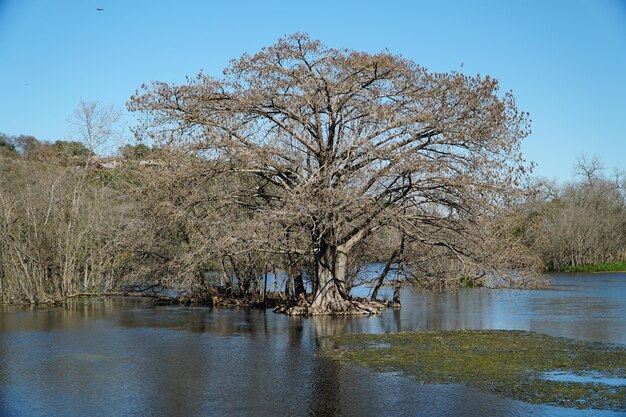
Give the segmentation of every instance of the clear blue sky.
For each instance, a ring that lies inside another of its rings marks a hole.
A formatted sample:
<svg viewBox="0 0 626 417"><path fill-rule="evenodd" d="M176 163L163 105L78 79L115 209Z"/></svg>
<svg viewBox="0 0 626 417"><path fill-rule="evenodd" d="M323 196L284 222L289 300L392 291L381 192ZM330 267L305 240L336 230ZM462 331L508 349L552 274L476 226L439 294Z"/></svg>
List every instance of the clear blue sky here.
<svg viewBox="0 0 626 417"><path fill-rule="evenodd" d="M488 74L500 80L503 90L512 90L521 109L532 113L532 134L523 146L528 159L538 162L537 175L568 180L577 157L583 153L601 158L607 168L626 169L626 0L508 1L427 1L383 2L320 0L313 2L210 1L80 0L0 0L0 131L9 135L30 134L45 140L70 139L67 121L82 97L123 108L130 95L144 83L154 80L178 83L202 70L218 77L230 59L274 43L280 36L301 30L330 46L375 52L385 49L404 55L431 70Z"/></svg>

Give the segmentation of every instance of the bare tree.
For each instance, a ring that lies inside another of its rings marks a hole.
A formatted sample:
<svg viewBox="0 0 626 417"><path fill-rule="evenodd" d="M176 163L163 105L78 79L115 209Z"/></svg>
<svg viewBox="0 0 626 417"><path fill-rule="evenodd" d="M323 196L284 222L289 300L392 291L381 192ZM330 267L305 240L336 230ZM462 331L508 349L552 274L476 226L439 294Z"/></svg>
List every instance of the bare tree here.
<svg viewBox="0 0 626 417"><path fill-rule="evenodd" d="M87 186L84 180L83 168L65 167L53 160L49 162L35 161L19 158L8 158L0 155L0 304L26 302L32 303L58 301L87 292L92 293L108 292L116 288L125 274L125 257L121 254L120 237L127 223L136 211L129 197L111 185L111 174L106 181L100 181L95 174Z"/></svg>
<svg viewBox="0 0 626 417"><path fill-rule="evenodd" d="M517 192L517 186L527 170L520 152L520 142L527 134L528 115L517 110L511 93L498 94L498 83L492 78L451 73L431 73L409 60L386 52L375 54L329 48L303 34L293 34L254 55L233 60L220 80L201 73L183 86L157 82L131 98L128 109L142 113L143 123L135 132L140 139L155 139L160 145L186 146L206 159L214 159L233 172L254 174L258 180L254 187L240 192L254 202L252 209L266 220L294 224L306 229L315 262L314 296L306 314L347 313L359 309L349 302L346 284L348 258L353 248L374 231L391 226L420 244L444 248L460 259L473 256L468 247L481 241L467 225L481 217L486 217Z"/></svg>
<svg viewBox="0 0 626 417"><path fill-rule="evenodd" d="M557 270L569 267L579 267L596 264L618 263L626 260L626 187L620 174L616 173L613 179L603 173L602 163L598 159L581 156L575 168L580 179L559 186L553 185L540 187L541 192L532 200L528 201L525 208L527 219L524 228L528 246L540 255L548 269Z"/></svg>
<svg viewBox="0 0 626 417"><path fill-rule="evenodd" d="M103 106L97 101L87 101L81 98L80 102L68 122L72 128L72 132L90 151L94 153L108 141L114 141L119 139L120 132L115 129L116 123L120 120L121 112L112 105L108 106Z"/></svg>
<svg viewBox="0 0 626 417"><path fill-rule="evenodd" d="M577 159L577 163L575 168L577 176L582 176L587 185L592 185L602 174L604 168L602 162L596 157L590 157L583 154Z"/></svg>

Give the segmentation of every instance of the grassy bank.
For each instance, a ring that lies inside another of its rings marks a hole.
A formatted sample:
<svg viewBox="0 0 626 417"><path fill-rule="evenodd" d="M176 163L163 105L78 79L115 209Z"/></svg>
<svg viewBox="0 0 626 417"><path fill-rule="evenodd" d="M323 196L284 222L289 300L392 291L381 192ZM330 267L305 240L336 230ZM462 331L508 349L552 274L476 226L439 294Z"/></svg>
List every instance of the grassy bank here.
<svg viewBox="0 0 626 417"><path fill-rule="evenodd" d="M626 272L626 265L625 261L620 263L616 263L602 264L582 266L572 267L571 266L563 267L559 272Z"/></svg>
<svg viewBox="0 0 626 417"><path fill-rule="evenodd" d="M394 333L378 335L367 334L345 335L328 338L328 344L324 354L334 360L345 360L381 371L393 371L400 372L422 383L462 383L498 394L533 403L558 405L567 407L609 409L625 411L626 385L612 386L607 384L555 381L542 378L546 372L564 372L580 375L592 373L610 378L626 378L626 348L603 344L578 341L519 331L489 331L455 331Z"/></svg>

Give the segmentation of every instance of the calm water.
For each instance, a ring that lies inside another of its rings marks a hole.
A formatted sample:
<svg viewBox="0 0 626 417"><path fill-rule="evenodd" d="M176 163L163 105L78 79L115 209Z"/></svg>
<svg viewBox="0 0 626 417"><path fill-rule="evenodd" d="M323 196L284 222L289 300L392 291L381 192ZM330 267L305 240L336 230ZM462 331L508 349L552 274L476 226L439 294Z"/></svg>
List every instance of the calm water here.
<svg viewBox="0 0 626 417"><path fill-rule="evenodd" d="M57 308L5 308L0 315L0 416L471 416L618 416L615 412L583 411L547 406L535 406L482 392L459 385L421 385L399 375L375 373L359 367L330 362L316 356L320 336L350 332L379 332L430 329L525 329L558 336L626 345L626 274L602 274L554 275L554 287L543 291L526 292L471 290L442 294L404 292L402 311L388 311L380 318L313 319L292 318L267 311L156 306L145 300L137 299L88 300Z"/></svg>

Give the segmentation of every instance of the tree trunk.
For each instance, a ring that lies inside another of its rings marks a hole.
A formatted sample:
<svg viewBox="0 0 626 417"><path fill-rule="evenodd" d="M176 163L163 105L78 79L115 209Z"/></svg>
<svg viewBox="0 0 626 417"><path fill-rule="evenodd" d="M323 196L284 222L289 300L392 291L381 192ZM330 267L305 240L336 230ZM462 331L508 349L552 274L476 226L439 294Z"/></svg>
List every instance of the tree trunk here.
<svg viewBox="0 0 626 417"><path fill-rule="evenodd" d="M395 259L399 251L394 251L390 257L383 270L376 280L374 288L372 292L370 300L372 301L376 301L378 297L378 293L385 279L388 274Z"/></svg>
<svg viewBox="0 0 626 417"><path fill-rule="evenodd" d="M362 232L355 235L346 242L338 246L332 243L331 234L326 235L326 238L314 235L314 241L320 243L315 255L315 274L313 282L314 291L311 303L306 303L306 299L303 295L303 302L299 299L298 305L280 311L292 315L316 315L379 314L381 309L379 306L350 300L348 296L348 287L346 281L348 262L348 255L353 246L366 234ZM296 287L300 287L303 291L302 274Z"/></svg>
<svg viewBox="0 0 626 417"><path fill-rule="evenodd" d="M294 253L289 253L289 272L288 276L287 281L290 286L289 290L293 290L296 301L298 305L302 305L306 304L306 293L304 285L303 274L301 268L299 264L297 255ZM288 290L286 283L285 291L288 296ZM293 283L291 283L291 277L293 277Z"/></svg>
<svg viewBox="0 0 626 417"><path fill-rule="evenodd" d="M290 301L292 294L292 284L291 282L292 278L291 274L287 274L285 282L284 290L285 298ZM276 274L275 277L277 276Z"/></svg>
<svg viewBox="0 0 626 417"><path fill-rule="evenodd" d="M343 251L338 250L336 246L323 242L320 246L320 248L316 255L316 272L317 290L312 302L311 307L314 313L325 314L342 313L348 310L349 304L345 290L345 279L347 264L347 254Z"/></svg>
<svg viewBox="0 0 626 417"><path fill-rule="evenodd" d="M398 309L401 303L400 298L400 294L401 286L400 277L403 272L404 268L404 264L403 261L400 261L396 270L396 278L394 284L394 292L393 294L392 305Z"/></svg>
<svg viewBox="0 0 626 417"><path fill-rule="evenodd" d="M294 277L295 294L297 302L300 304L306 303L306 292L303 279L303 275L301 271Z"/></svg>

